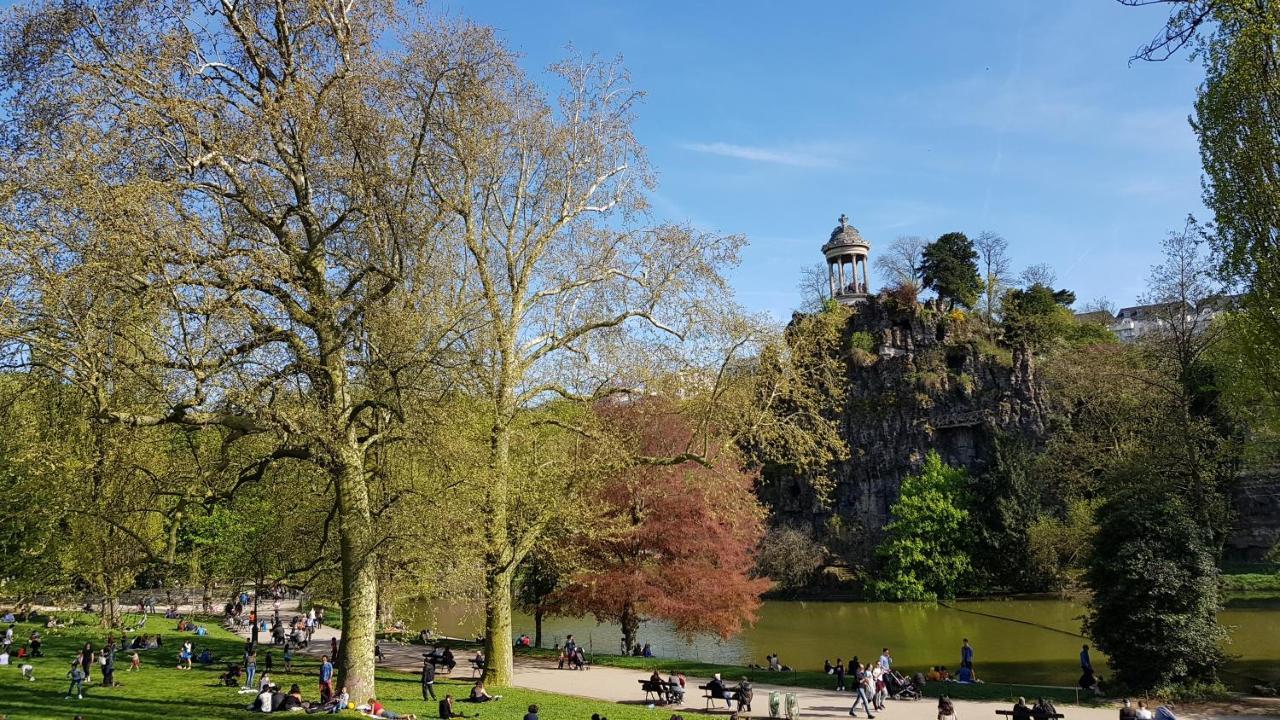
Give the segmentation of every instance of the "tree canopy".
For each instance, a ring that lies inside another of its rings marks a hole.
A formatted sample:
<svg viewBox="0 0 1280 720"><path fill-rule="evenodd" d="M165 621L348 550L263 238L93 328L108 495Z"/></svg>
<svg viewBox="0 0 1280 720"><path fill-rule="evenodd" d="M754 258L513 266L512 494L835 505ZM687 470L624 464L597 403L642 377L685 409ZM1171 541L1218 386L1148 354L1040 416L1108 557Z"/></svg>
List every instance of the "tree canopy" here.
<svg viewBox="0 0 1280 720"><path fill-rule="evenodd" d="M974 305L983 286L977 264L978 254L971 240L962 232L947 233L925 246L921 254L920 273L923 286L936 292L939 298L946 301L951 309L958 305L968 308Z"/></svg>

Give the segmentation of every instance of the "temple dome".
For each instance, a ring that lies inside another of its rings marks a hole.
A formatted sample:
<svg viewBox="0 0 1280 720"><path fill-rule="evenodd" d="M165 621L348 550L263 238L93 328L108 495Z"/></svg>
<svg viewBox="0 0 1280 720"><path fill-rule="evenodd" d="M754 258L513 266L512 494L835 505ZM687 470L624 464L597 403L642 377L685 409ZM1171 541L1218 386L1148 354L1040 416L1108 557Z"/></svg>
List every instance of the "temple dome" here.
<svg viewBox="0 0 1280 720"><path fill-rule="evenodd" d="M840 223L831 232L829 240L822 249L825 253L838 248L848 248L857 247L869 249L869 243L863 239L858 230L853 226L848 224L846 216L841 216Z"/></svg>

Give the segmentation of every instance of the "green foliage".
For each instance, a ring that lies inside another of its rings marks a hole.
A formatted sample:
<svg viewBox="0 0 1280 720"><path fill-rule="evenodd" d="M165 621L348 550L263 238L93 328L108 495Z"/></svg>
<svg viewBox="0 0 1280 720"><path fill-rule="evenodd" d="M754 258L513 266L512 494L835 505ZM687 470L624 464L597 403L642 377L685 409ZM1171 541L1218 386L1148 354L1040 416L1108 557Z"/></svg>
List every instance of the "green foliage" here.
<svg viewBox="0 0 1280 720"><path fill-rule="evenodd" d="M1211 239L1225 277L1245 286L1244 312L1252 319L1258 356L1274 359L1280 351L1280 323L1276 323L1275 306L1280 297L1280 256L1274 239L1280 234L1280 183L1274 169L1280 165L1280 123L1274 110L1280 103L1280 67L1275 48L1280 39L1280 4L1250 0L1220 0L1212 4L1211 21L1191 30L1204 30L1198 49L1206 71L1205 82L1198 88L1193 126L1198 136L1205 177L1204 202L1214 215ZM1274 372L1265 377L1271 395L1280 397L1280 378ZM1173 15L1169 24L1187 23L1187 18Z"/></svg>
<svg viewBox="0 0 1280 720"><path fill-rule="evenodd" d="M1220 575L1220 588L1224 591L1236 592L1255 591L1275 592L1280 590L1280 572L1264 573L1254 573L1224 574Z"/></svg>
<svg viewBox="0 0 1280 720"><path fill-rule="evenodd" d="M964 470L947 466L935 451L929 451L920 474L906 477L901 484L900 496L891 509L891 519L885 528L885 538L876 551L882 562L878 579L871 585L875 595L888 600L930 600L953 597L961 588L960 581L970 568L970 559L964 548L968 516L964 491L967 475Z"/></svg>
<svg viewBox="0 0 1280 720"><path fill-rule="evenodd" d="M1098 512L1099 529L1085 578L1092 593L1084 626L1087 633L1109 658L1110 665L1122 685L1141 690L1176 684L1214 682L1222 653L1219 645L1226 635L1215 619L1219 609L1217 571L1207 535L1181 499L1136 487L1105 502Z"/></svg>
<svg viewBox="0 0 1280 720"><path fill-rule="evenodd" d="M1271 386L1280 387L1280 365L1272 354L1254 316L1247 312L1234 312L1216 318L1211 329L1219 338L1206 354L1206 362L1212 367L1221 405L1236 426L1246 429L1247 441L1242 449L1245 467L1270 467L1280 463L1280 397L1268 390Z"/></svg>
<svg viewBox="0 0 1280 720"><path fill-rule="evenodd" d="M864 331L856 331L849 334L849 343L852 348L868 353L873 353L875 346L875 341L871 334Z"/></svg>
<svg viewBox="0 0 1280 720"><path fill-rule="evenodd" d="M1035 591L1044 589L1048 580L1043 566L1032 559L1030 531L1043 512L1040 489L1033 471L1034 451L1022 439L1015 437L998 437L995 444L995 461L992 468L971 484L967 535L972 538L971 552L976 581L974 589L990 590Z"/></svg>
<svg viewBox="0 0 1280 720"><path fill-rule="evenodd" d="M1047 513L1032 520L1027 530L1027 547L1031 572L1045 579L1045 588L1059 588L1069 586L1075 583L1084 570L1097 530L1094 518L1098 504L1096 500L1082 499L1072 499L1068 503L1063 517Z"/></svg>
<svg viewBox="0 0 1280 720"><path fill-rule="evenodd" d="M762 482L767 484L799 478L810 487L819 503L825 503L834 484L829 472L832 465L848 456L847 443L840 433L839 420L845 400L847 371L845 334L850 315L848 308L834 302L820 313L796 316L785 331L782 341L766 346L760 353L757 396L747 399L760 407L771 407L774 421L758 423L738 442L747 459L762 468Z"/></svg>
<svg viewBox="0 0 1280 720"><path fill-rule="evenodd" d="M982 285L976 262L978 256L973 244L965 234L958 232L952 232L943 235L925 247L922 254L921 271L923 285L935 291L940 298L946 300L953 309L956 304L971 308L976 301Z"/></svg>
<svg viewBox="0 0 1280 720"><path fill-rule="evenodd" d="M1005 341L1010 345L1039 349L1050 341L1063 335L1075 324L1071 314L1058 301L1052 289L1037 282L1026 289L1012 288L1005 293L1002 303L1003 310L1002 327Z"/></svg>

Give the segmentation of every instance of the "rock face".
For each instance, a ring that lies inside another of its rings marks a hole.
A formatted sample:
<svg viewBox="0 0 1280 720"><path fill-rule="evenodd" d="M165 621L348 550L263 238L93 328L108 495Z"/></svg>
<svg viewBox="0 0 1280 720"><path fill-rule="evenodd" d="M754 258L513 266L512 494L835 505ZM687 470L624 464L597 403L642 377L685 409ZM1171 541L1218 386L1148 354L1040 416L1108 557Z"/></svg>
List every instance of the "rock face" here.
<svg viewBox="0 0 1280 720"><path fill-rule="evenodd" d="M816 538L852 561L869 559L905 475L918 470L927 451L936 449L946 462L980 474L993 460L995 438L1001 434L1015 434L1034 441L1045 436L1045 409L1030 357L1010 354L969 335L966 321L929 305L914 312L896 311L882 299L874 297L856 307L845 331L853 349L847 367L847 392L840 423L851 457L833 470L834 487L825 508L808 482L782 471L767 472L761 490L762 499L773 508L776 521L812 530Z"/></svg>
<svg viewBox="0 0 1280 720"><path fill-rule="evenodd" d="M904 477L918 470L928 450L936 450L948 464L965 468L978 476L994 463L997 437L1014 435L1034 446L1045 440L1049 409L1030 355L1005 350L974 336L965 321L928 304L913 311L894 310L883 297L872 297L856 306L844 331L849 349L846 367L846 394L839 422L851 456L831 471L834 484L825 507L811 483L783 468L766 468L758 495L773 510L774 522L811 531L815 539L850 563L870 562ZM1262 560L1280 541L1280 469L1241 476L1234 504L1237 520L1224 552L1227 560L1251 562Z"/></svg>
<svg viewBox="0 0 1280 720"><path fill-rule="evenodd" d="M1242 476L1237 488L1234 506L1236 516L1233 530L1227 541L1224 553L1226 559L1239 562L1257 562L1267 559L1268 554L1280 543L1280 469L1265 473L1249 473Z"/></svg>

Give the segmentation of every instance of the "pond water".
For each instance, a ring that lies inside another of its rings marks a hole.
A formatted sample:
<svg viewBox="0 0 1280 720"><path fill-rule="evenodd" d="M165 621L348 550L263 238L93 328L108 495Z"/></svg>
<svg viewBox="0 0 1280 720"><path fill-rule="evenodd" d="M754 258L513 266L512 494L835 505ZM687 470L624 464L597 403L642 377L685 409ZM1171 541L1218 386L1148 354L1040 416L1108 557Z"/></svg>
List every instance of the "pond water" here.
<svg viewBox="0 0 1280 720"><path fill-rule="evenodd" d="M882 646L890 647L897 667L912 671L939 664L954 668L959 664L961 639L968 637L975 650L975 667L981 680L1073 686L1079 675L1078 655L1084 640L1079 634L1083 606L1069 599L1014 599L961 601L948 605L893 603L765 601L755 626L726 641L710 635L681 640L664 622L645 623L638 636L641 643L650 643L658 656L736 664L765 664L765 655L776 652L783 663L799 669L821 669L824 659L859 657L864 662L878 657ZM1226 651L1233 656L1224 670L1225 681L1242 688L1261 680L1280 681L1280 595L1239 595L1228 598L1219 620L1228 627L1232 641ZM482 612L474 606L415 603L404 609L414 628L432 625L438 632L469 638L482 632ZM547 618L544 622L544 645L560 642L571 632L594 653L618 653L621 631L614 625L596 623L593 619ZM516 613L512 630L533 635L532 618ZM1105 678L1109 675L1103 655L1092 650L1093 664Z"/></svg>

